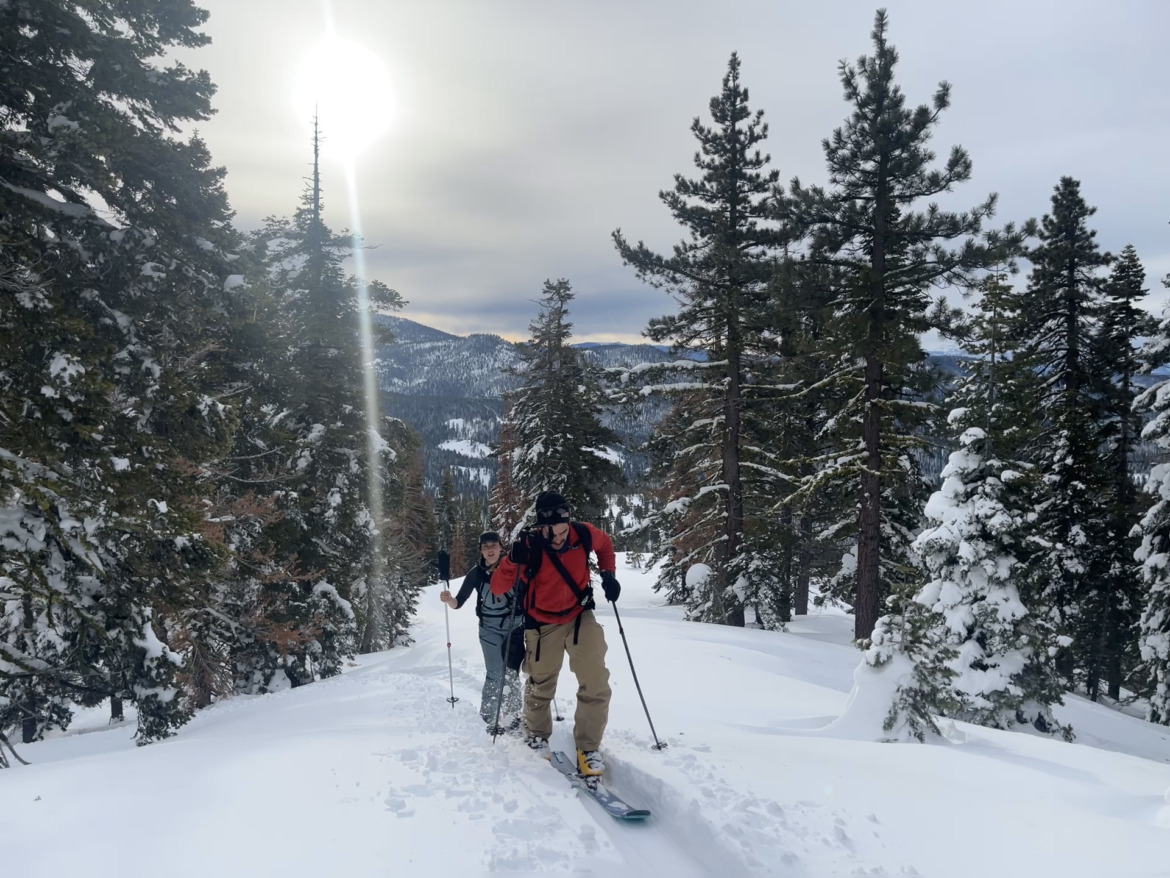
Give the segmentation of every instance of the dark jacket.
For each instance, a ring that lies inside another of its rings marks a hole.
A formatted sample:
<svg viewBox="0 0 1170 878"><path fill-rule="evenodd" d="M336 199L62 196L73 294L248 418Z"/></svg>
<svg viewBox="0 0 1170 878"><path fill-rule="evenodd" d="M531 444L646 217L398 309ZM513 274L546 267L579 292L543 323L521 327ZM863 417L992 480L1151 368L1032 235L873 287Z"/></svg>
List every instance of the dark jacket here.
<svg viewBox="0 0 1170 878"><path fill-rule="evenodd" d="M490 589L492 574L482 559L477 565L467 572L462 585L456 596L457 608L462 607L474 590L476 597L476 614L482 625L491 625L498 628L506 627L508 618L512 611L513 595L494 595ZM518 608L513 618L515 626L521 624L524 618L522 609Z"/></svg>

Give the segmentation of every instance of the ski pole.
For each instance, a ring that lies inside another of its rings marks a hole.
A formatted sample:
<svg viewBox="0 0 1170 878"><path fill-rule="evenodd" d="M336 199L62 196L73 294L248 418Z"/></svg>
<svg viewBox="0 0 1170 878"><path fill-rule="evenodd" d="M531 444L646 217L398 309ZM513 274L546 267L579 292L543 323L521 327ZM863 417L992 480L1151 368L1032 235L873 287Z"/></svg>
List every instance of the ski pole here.
<svg viewBox="0 0 1170 878"><path fill-rule="evenodd" d="M458 699L454 694L453 687L453 669L451 651L451 640L449 622L449 607L444 601L444 608L449 670L449 682L451 694L447 700L453 708ZM450 589L449 579L450 575L450 562L449 553L441 550L438 557L439 574L446 582L448 592Z"/></svg>
<svg viewBox="0 0 1170 878"><path fill-rule="evenodd" d="M509 660L515 614L519 585L520 585L523 568L518 568L516 580L513 586L511 604L506 631L500 684L497 694L497 702L495 719L492 731L492 737L493 745L500 732L499 722L502 708L503 692L509 668Z"/></svg>
<svg viewBox="0 0 1170 878"><path fill-rule="evenodd" d="M655 743L653 749L660 750L665 749L667 744L658 740L634 667L628 644L617 608L616 602L610 602L613 609L630 667L637 691L648 720Z"/></svg>
<svg viewBox="0 0 1170 878"><path fill-rule="evenodd" d="M560 714L559 705L555 696L554 695L553 702L555 710L555 721L563 721L564 717Z"/></svg>

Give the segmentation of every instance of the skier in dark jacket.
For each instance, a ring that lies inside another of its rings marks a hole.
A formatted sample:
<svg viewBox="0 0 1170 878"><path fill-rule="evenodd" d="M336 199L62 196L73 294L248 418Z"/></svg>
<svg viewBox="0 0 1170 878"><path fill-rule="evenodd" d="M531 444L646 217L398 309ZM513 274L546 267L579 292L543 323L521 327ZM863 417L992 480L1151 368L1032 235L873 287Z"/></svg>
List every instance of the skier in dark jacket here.
<svg viewBox="0 0 1170 878"><path fill-rule="evenodd" d="M479 563L467 573L456 597L447 589L441 592L440 599L453 609L460 609L474 591L476 595L476 613L479 618L479 637L484 657L486 672L481 698L480 715L487 724L489 734L518 729L520 725L521 695L518 671L524 656L523 632L524 614L521 608L512 613L512 595L494 595L490 588L492 575L500 563L503 553L499 535L494 532L485 532L480 537L479 544L481 556ZM495 726L501 679L504 683L504 696L500 716L500 729ZM509 667L505 668L505 649ZM508 648L509 633L513 639Z"/></svg>

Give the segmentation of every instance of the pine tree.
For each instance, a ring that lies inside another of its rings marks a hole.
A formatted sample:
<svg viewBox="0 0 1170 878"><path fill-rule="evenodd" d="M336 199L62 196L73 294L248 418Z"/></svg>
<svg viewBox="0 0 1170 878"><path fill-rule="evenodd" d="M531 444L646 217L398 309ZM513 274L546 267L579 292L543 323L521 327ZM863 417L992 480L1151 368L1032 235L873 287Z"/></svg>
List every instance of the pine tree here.
<svg viewBox="0 0 1170 878"><path fill-rule="evenodd" d="M1123 249L1105 286L1101 320L1093 346L1094 366L1089 370L1098 384L1103 405L1101 439L1108 474L1104 486L1104 501L1109 508L1100 567L1105 573L1090 597L1086 619L1091 625L1082 638L1089 644L1085 664L1087 696L1097 701L1101 681L1105 680L1108 696L1119 699L1124 675L1136 662L1137 626L1141 611L1140 571L1132 562L1139 543L1135 531L1148 498L1141 498L1134 482L1131 464L1141 425L1133 408L1138 391L1137 374L1146 370L1137 344L1156 332L1156 322L1139 304L1146 297L1145 274L1134 248L1130 244Z"/></svg>
<svg viewBox="0 0 1170 878"><path fill-rule="evenodd" d="M914 541L927 574L927 582L914 601L928 612L920 625L930 633L916 635L947 654L938 656L950 674L920 678L918 703L970 722L1005 730L1025 723L1047 733L1058 731L1068 734L1052 717L1051 705L1060 703L1060 688L1047 653L1053 634L1046 617L1029 613L1015 582L1020 553L1026 553L1032 517L1027 474L989 455L990 437L981 426L966 427L942 474L943 484L925 507L930 525ZM964 421L980 419L975 409L957 409L952 417L961 428Z"/></svg>
<svg viewBox="0 0 1170 878"><path fill-rule="evenodd" d="M518 511L518 521L526 518L540 490L556 490L575 506L575 517L584 520L596 520L606 511L606 489L622 482L621 470L608 455L608 449L617 439L601 422L604 399L595 371L588 366L580 353L568 344L572 327L567 314L573 294L568 280L545 281L540 303L540 313L530 325L531 337L520 349L523 386L506 396L508 411L501 433L511 431L513 444L508 461L512 489L528 506Z"/></svg>
<svg viewBox="0 0 1170 878"><path fill-rule="evenodd" d="M378 424L373 443L367 418L359 322L361 302L359 280L344 273L341 264L351 251L352 238L336 234L323 223L319 175L315 164L313 177L292 220L271 218L256 236L257 246L262 248L286 343L281 372L280 409L273 413L287 433L285 465L295 474L294 488L281 492L281 522L272 530L279 554L296 554L296 572L281 603L294 629L311 635L294 643L263 671L279 686L284 678L293 686L340 672L341 662L357 648L358 623L368 588L381 589L373 580L387 574L384 537L384 511L372 508L372 497L392 494L394 448L384 440L385 422ZM387 309L402 307L402 297L378 281L366 284L371 307Z"/></svg>
<svg viewBox="0 0 1170 878"><path fill-rule="evenodd" d="M1021 357L1044 380L1036 404L1043 417L1026 458L1042 475L1046 490L1038 505L1037 537L1051 548L1036 559L1038 567L1032 571L1040 590L1029 605L1033 611L1049 613L1058 633L1071 646L1058 655L1058 666L1070 685L1077 667L1098 666L1098 612L1092 606L1103 607L1098 586L1108 578L1111 565L1104 550L1109 529L1105 471L1101 453L1101 402L1092 375L1091 345L1103 310L1101 270L1112 258L1101 252L1086 221L1096 212L1084 202L1078 181L1065 176L1054 190L1051 212L1043 217L1038 231L1039 243L1028 255L1033 266L1015 330Z"/></svg>
<svg viewBox="0 0 1170 878"><path fill-rule="evenodd" d="M653 341L669 343L682 358L672 367L644 373L651 383L641 389L686 397L686 414L670 419L669 426L677 432L657 443L666 467L658 472L667 480L667 505L656 514L654 525L667 531L670 541L655 556L665 558L660 585L685 583L685 567L700 562L712 569L701 592L687 596L691 618L741 626L745 623L744 589L775 564L773 533L746 528L746 510L760 506L772 479L760 477L770 467L765 443L751 432L752 409L762 407L757 386L768 388L768 366L776 357L776 345L766 320L775 253L785 238L770 217L778 171L767 169L771 158L758 150L768 131L761 111L751 112L738 56L732 53L720 94L710 99L711 128L696 117L690 128L701 148L696 155L697 180L676 173L674 189L659 196L688 236L668 257L652 252L643 243L629 244L619 230L612 235L620 255L650 285L668 290L680 305L680 311L651 321L646 333ZM682 371L688 376L672 384L665 375Z"/></svg>
<svg viewBox="0 0 1170 878"><path fill-rule="evenodd" d="M433 570L430 561L438 547L435 528L435 513L424 485L424 465L421 437L400 421L389 421L386 426L388 440L396 452L395 480L387 497L386 535L385 539L386 555L384 582L370 592L377 611L371 622L371 635L363 652L410 644L409 625L415 611L420 590L433 581Z"/></svg>
<svg viewBox="0 0 1170 878"><path fill-rule="evenodd" d="M220 562L199 534L204 493L198 467L230 443L234 415L220 397L221 370L233 352L224 282L235 239L221 177L201 140L176 138L183 123L208 118L213 88L206 74L159 61L171 49L208 43L198 29L208 14L185 0L162 0L148 9L100 1L85 7L47 3L0 5L0 51L7 72L0 79L0 276L24 288L0 299L0 449L0 504L6 525L0 578L5 610L0 622L0 695L7 703L2 721L21 720L25 740L68 722L69 703L94 704L108 697L116 715L123 698L137 702L140 744L167 735L189 715L187 700L176 696L175 674L182 659L169 647L171 620Z"/></svg>
<svg viewBox="0 0 1170 878"><path fill-rule="evenodd" d="M971 240L994 209L994 195L968 213L947 213L931 202L923 211L916 207L970 179L972 163L963 148L953 147L942 169L929 168L936 157L927 144L942 113L950 105L950 84L941 82L930 106L909 108L893 77L899 56L886 39L888 21L885 10L878 10L872 35L874 55L861 57L855 67L842 61L839 74L852 115L824 144L830 179L829 191L793 182L789 198L781 202L782 215L811 234L809 260L834 267L841 277L833 330L827 337L826 360L835 355L844 366L835 384L854 388L841 396L849 402L836 418L841 442L834 478L850 481L858 508L856 549L853 558L855 635L867 639L880 613L883 597L903 583L912 568L908 543L915 531L914 508L921 509L924 488L913 451L922 444L922 423L934 388L919 338L930 329L948 330L952 315L940 301L931 305L931 287L967 281L971 271L987 264L987 252ZM946 246L954 241L965 241L953 250Z"/></svg>
<svg viewBox="0 0 1170 878"><path fill-rule="evenodd" d="M1151 468L1144 488L1152 500L1139 524L1140 545L1135 554L1146 589L1145 604L1139 623L1139 640L1142 665L1152 683L1147 718L1152 722L1170 725L1170 463L1162 462ZM1142 433L1143 438L1155 442L1163 452L1170 449L1170 380L1162 380L1144 391L1135 401L1135 410L1150 417ZM1164 314L1156 332L1146 343L1142 353L1148 363L1163 362L1170 353L1170 314ZM1166 275L1163 285L1170 289L1170 275Z"/></svg>

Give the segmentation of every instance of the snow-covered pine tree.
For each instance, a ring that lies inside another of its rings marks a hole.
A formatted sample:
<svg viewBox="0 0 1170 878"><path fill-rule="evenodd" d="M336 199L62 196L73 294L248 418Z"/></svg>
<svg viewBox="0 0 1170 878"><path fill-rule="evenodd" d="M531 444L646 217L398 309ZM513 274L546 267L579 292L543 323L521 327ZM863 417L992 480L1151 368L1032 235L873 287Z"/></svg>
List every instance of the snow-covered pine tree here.
<svg viewBox="0 0 1170 878"><path fill-rule="evenodd" d="M289 582L284 605L298 631L311 632L311 638L280 657L278 665L265 671L297 685L339 672L343 658L354 653L363 597L373 578L387 575L381 530L384 526L383 510L372 509L373 480L379 480L378 493L384 498L390 494L395 451L385 440L383 423L376 438L377 460L369 460L371 444L365 408L358 279L344 273L342 263L353 247L351 236L334 234L323 222L319 179L316 171L293 219L270 219L256 237L265 250L269 284L278 303L288 344L283 363L280 422L291 438L282 451L296 479L281 495L278 552L296 554L298 579ZM366 283L371 308L401 308L402 297L378 281ZM375 327L375 346L389 336Z"/></svg>
<svg viewBox="0 0 1170 878"><path fill-rule="evenodd" d="M20 279L27 289L0 298L0 424L3 615L0 619L0 690L17 687L0 722L21 721L25 740L67 720L67 702L95 703L109 697L116 716L123 698L137 702L140 744L165 735L186 718L188 707L173 681L181 659L167 644L169 620L191 600L191 589L216 568L217 559L197 532L202 515L200 465L231 441L232 413L219 396L219 369L234 349L225 315L226 254L236 245L221 176L199 138L178 139L182 124L209 117L212 86L206 74L161 60L170 49L208 43L199 29L208 15L187 0L161 0L147 8L109 2L0 5L0 49L8 71L0 80L0 276Z"/></svg>
<svg viewBox="0 0 1170 878"><path fill-rule="evenodd" d="M1170 725L1170 462L1160 462L1152 468L1146 481L1145 490L1152 499L1139 524L1140 545L1135 553L1146 589L1145 604L1139 623L1139 644L1143 670L1148 674L1151 685L1147 718L1152 722ZM1170 379L1164 379L1141 393L1135 401L1135 411L1150 417L1142 431L1142 438L1156 443L1163 452L1170 451ZM1170 312L1165 312L1157 330L1142 349L1146 363L1163 362L1170 356ZM1162 283L1170 290L1170 274Z"/></svg>
<svg viewBox="0 0 1170 878"><path fill-rule="evenodd" d="M508 460L512 489L525 506L517 511L517 527L529 514L536 497L542 490L555 490L575 506L575 517L584 520L598 519L607 508L607 494L624 481L620 467L610 458L608 449L617 439L600 421L605 402L595 369L589 366L580 352L569 345L572 325L568 318L573 293L568 280L546 281L542 290L539 315L530 323L531 338L520 348L522 386L505 396L508 408L501 434L510 430L513 443Z"/></svg>
<svg viewBox="0 0 1170 878"><path fill-rule="evenodd" d="M1106 548L1111 504L1105 500L1107 463L1103 460L1099 394L1092 376L1092 344L1101 315L1105 279L1099 273L1113 258L1100 251L1087 221L1096 212L1082 198L1079 181L1064 176L1054 190L1051 212L1043 217L1038 231L1039 243L1028 255L1033 267L1013 331L1020 355L1044 380L1035 411L1043 414L1025 458L1042 475L1046 490L1037 507L1036 536L1049 550L1036 556L1030 574L1039 587L1028 606L1033 612L1050 614L1063 647L1056 664L1070 688L1097 650L1098 621L1094 607L1103 607L1097 591L1109 578Z"/></svg>
<svg viewBox="0 0 1170 878"><path fill-rule="evenodd" d="M1047 652L1053 633L1046 617L1028 612L1016 583L1019 554L1029 552L1027 544L1034 515L1030 504L1033 494L1026 471L1002 462L990 453L993 445L983 427L962 425L983 419L977 409L955 409L951 420L963 433L942 474L943 482L924 509L929 525L914 541L927 575L927 583L915 597L916 612L926 611L917 634L919 652L937 653L924 659L949 673L918 678L919 697L910 702L971 722L1005 730L1025 723L1047 733L1069 733L1053 719L1051 705L1060 702L1060 688Z"/></svg>
<svg viewBox="0 0 1170 878"><path fill-rule="evenodd" d="M653 512L646 526L663 531L668 539L654 550L653 561L662 560L659 587L685 591L690 618L740 626L745 623L745 597L751 581L767 576L777 560L773 527L745 528L745 510L774 505L774 466L764 437L751 429L771 405L760 398L770 390L769 373L778 350L767 320L774 260L785 238L771 218L773 189L779 178L758 146L768 135L762 112L751 112L738 55L732 54L720 93L709 101L712 127L695 118L690 128L700 146L695 158L697 180L676 173L674 188L659 195L687 236L668 257L651 251L641 242L631 245L618 229L612 234L620 256L647 284L667 290L681 306L679 312L651 320L646 333L652 340L670 344L678 361L639 373L638 393L654 392L677 398L674 415L662 423L653 444L666 502ZM686 590L686 569L699 562L712 570L699 591Z"/></svg>
<svg viewBox="0 0 1170 878"><path fill-rule="evenodd" d="M421 438L403 422L393 420L386 423L387 439L397 453L393 480L386 498L387 507L384 542L386 551L385 582L369 590L369 601L376 609L375 617L364 621L370 632L369 638L362 637L362 652L410 644L409 627L422 588L434 581L435 570L430 562L437 548L434 510L424 483L424 463Z"/></svg>
<svg viewBox="0 0 1170 878"><path fill-rule="evenodd" d="M833 266L841 275L832 332L825 334L826 360L840 363L837 385L853 387L835 421L841 445L833 466L837 477L851 482L858 509L856 549L850 557L855 581L855 635L867 639L881 611L883 597L899 584L911 567L908 544L915 530L911 509L920 508L925 490L913 450L923 444L922 420L933 412L927 401L934 389L920 340L928 330L947 331L952 315L940 299L932 303L930 291L940 285L969 282L969 273L989 263L986 251L971 240L995 207L994 195L968 212L950 213L928 202L971 178L971 161L964 149L955 145L941 169L930 169L936 157L928 143L942 113L950 105L950 85L941 82L930 106L909 107L893 76L899 56L886 37L888 22L885 10L878 10L872 35L874 52L853 66L842 61L839 73L851 115L824 143L831 188L805 187L794 179L789 196L780 202L782 216L810 234L809 260Z"/></svg>

